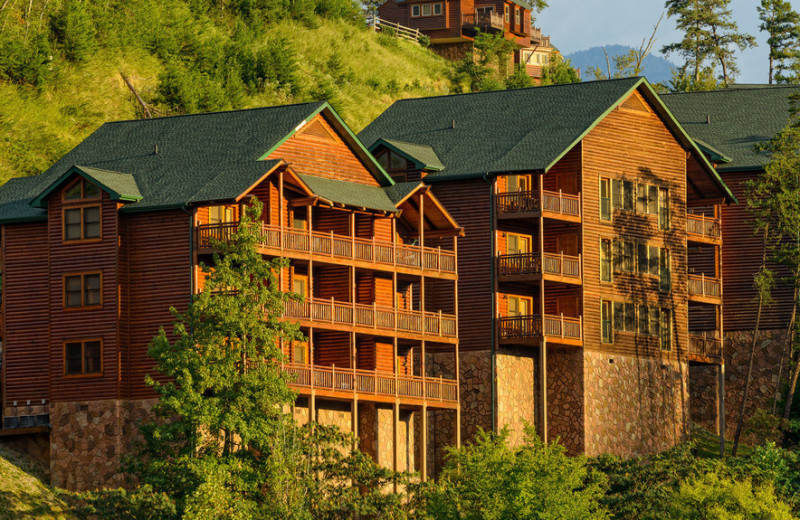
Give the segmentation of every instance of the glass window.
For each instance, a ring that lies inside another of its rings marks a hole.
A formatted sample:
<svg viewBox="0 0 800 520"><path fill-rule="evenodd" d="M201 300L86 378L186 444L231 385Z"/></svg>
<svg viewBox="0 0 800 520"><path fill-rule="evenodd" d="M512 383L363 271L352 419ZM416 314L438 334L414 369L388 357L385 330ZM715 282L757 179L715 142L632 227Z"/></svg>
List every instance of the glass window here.
<svg viewBox="0 0 800 520"><path fill-rule="evenodd" d="M625 307L623 303L617 302L613 302L613 313L614 331L625 331Z"/></svg>
<svg viewBox="0 0 800 520"><path fill-rule="evenodd" d="M64 195L64 200L77 200L82 198L82 185L80 180L73 185L65 190Z"/></svg>
<svg viewBox="0 0 800 520"><path fill-rule="evenodd" d="M440 3L437 3L433 4L433 14L436 15L441 15L442 13L442 4Z"/></svg>
<svg viewBox="0 0 800 520"><path fill-rule="evenodd" d="M75 240L100 238L100 206L89 206L91 207L73 208L65 209L63 213L64 223L64 240Z"/></svg>
<svg viewBox="0 0 800 520"><path fill-rule="evenodd" d="M601 338L604 343L613 343L612 311L612 303L609 301L601 301Z"/></svg>
<svg viewBox="0 0 800 520"><path fill-rule="evenodd" d="M101 305L101 278L100 274L79 274L64 277L64 303L65 307L80 307L97 306Z"/></svg>
<svg viewBox="0 0 800 520"><path fill-rule="evenodd" d="M308 298L308 277L305 275L295 274L293 278L293 291L304 298Z"/></svg>
<svg viewBox="0 0 800 520"><path fill-rule="evenodd" d="M302 364L308 363L308 342L293 342L292 362Z"/></svg>
<svg viewBox="0 0 800 520"><path fill-rule="evenodd" d="M101 278L99 274L90 274L84 276L84 304L87 306L95 306L101 304Z"/></svg>
<svg viewBox="0 0 800 520"><path fill-rule="evenodd" d="M515 317L530 315L530 310L532 306L532 299L530 298L518 296L508 296L508 317Z"/></svg>
<svg viewBox="0 0 800 520"><path fill-rule="evenodd" d="M395 171L396 170L407 170L407 161L402 157L392 152L389 152L389 170Z"/></svg>
<svg viewBox="0 0 800 520"><path fill-rule="evenodd" d="M635 243L633 242L627 241L623 243L623 249L624 260L623 267L624 271L629 272L634 272L634 265Z"/></svg>
<svg viewBox="0 0 800 520"><path fill-rule="evenodd" d="M649 324L648 326L649 317L648 306L644 304L640 304L638 307L638 332L641 334L649 334Z"/></svg>
<svg viewBox="0 0 800 520"><path fill-rule="evenodd" d="M632 181L623 181L623 209L630 211L633 211L634 207L634 186Z"/></svg>
<svg viewBox="0 0 800 520"><path fill-rule="evenodd" d="M412 17L419 17L420 15L420 7L418 4L412 6Z"/></svg>
<svg viewBox="0 0 800 520"><path fill-rule="evenodd" d="M87 341L83 345L84 373L88 374L93 373L99 373L101 370L101 346L99 341Z"/></svg>
<svg viewBox="0 0 800 520"><path fill-rule="evenodd" d="M517 28L521 27L521 20L522 14L520 9L519 8L515 8L515 24Z"/></svg>
<svg viewBox="0 0 800 520"><path fill-rule="evenodd" d="M507 178L507 188L508 192L523 192L531 190L531 177L527 175L509 175Z"/></svg>
<svg viewBox="0 0 800 520"><path fill-rule="evenodd" d="M76 209L68 209L64 211L64 236L65 240L81 240L81 231L82 227L81 220L82 209L78 208Z"/></svg>
<svg viewBox="0 0 800 520"><path fill-rule="evenodd" d="M611 240L607 239L601 239L600 262L600 279L604 282L612 282L612 245Z"/></svg>
<svg viewBox="0 0 800 520"><path fill-rule="evenodd" d="M671 286L670 260L669 251L663 247L660 252L660 289L663 291L669 291Z"/></svg>
<svg viewBox="0 0 800 520"><path fill-rule="evenodd" d="M81 276L67 276L65 279L65 307L78 307L82 306L82 285Z"/></svg>
<svg viewBox="0 0 800 520"><path fill-rule="evenodd" d="M662 308L660 314L660 325L659 329L660 345L661 349L667 351L671 350L671 313L669 308Z"/></svg>
<svg viewBox="0 0 800 520"><path fill-rule="evenodd" d="M660 309L654 305L649 308L649 334L652 336L659 336L660 313Z"/></svg>
<svg viewBox="0 0 800 520"><path fill-rule="evenodd" d="M648 193L646 184L637 184L637 207L636 209L637 213L646 214L648 207Z"/></svg>
<svg viewBox="0 0 800 520"><path fill-rule="evenodd" d="M526 254L531 252L531 237L508 232L507 237L507 254L511 255L516 254Z"/></svg>
<svg viewBox="0 0 800 520"><path fill-rule="evenodd" d="M613 207L616 209L621 209L623 205L622 200L622 184L620 180L614 179L611 184L612 184L612 191Z"/></svg>
<svg viewBox="0 0 800 520"><path fill-rule="evenodd" d="M82 359L83 355L82 348L82 343L78 342L79 343L67 343L65 346L65 370L66 374L82 374Z"/></svg>
<svg viewBox="0 0 800 520"><path fill-rule="evenodd" d="M510 23L510 10L508 5L505 5L504 8L504 13L505 23Z"/></svg>
<svg viewBox="0 0 800 520"><path fill-rule="evenodd" d="M98 186L93 183L82 178L79 178L75 183L70 186L64 191L63 198L64 200L71 201L83 199L95 199L100 197L100 190Z"/></svg>
<svg viewBox="0 0 800 520"><path fill-rule="evenodd" d="M649 274L655 276L659 276L659 263L660 257L659 248L655 246L649 246Z"/></svg>
<svg viewBox="0 0 800 520"><path fill-rule="evenodd" d="M606 178L600 178L600 220L611 220L611 204L610 181Z"/></svg>
<svg viewBox="0 0 800 520"><path fill-rule="evenodd" d="M422 4L422 16L431 16L431 12L432 7L431 4Z"/></svg>
<svg viewBox="0 0 800 520"><path fill-rule="evenodd" d="M626 332L636 332L637 329L636 324L636 304L628 302L630 303L625 303L625 320L624 324Z"/></svg>
<svg viewBox="0 0 800 520"><path fill-rule="evenodd" d="M648 214L657 214L658 212L657 206L658 200L658 188L652 185L648 185Z"/></svg>
<svg viewBox="0 0 800 520"><path fill-rule="evenodd" d="M102 369L102 346L100 341L96 340L90 340L90 341L74 342L65 343L65 375L80 375L101 373Z"/></svg>
<svg viewBox="0 0 800 520"><path fill-rule="evenodd" d="M96 206L94 207L89 207L83 208L83 238L85 239L100 238L100 207Z"/></svg>
<svg viewBox="0 0 800 520"><path fill-rule="evenodd" d="M292 228L300 230L308 230L307 207L300 207L298 208L294 208L292 212Z"/></svg>
<svg viewBox="0 0 800 520"><path fill-rule="evenodd" d="M83 180L84 188L84 198L96 198L100 196L100 189L94 184L88 181Z"/></svg>
<svg viewBox="0 0 800 520"><path fill-rule="evenodd" d="M668 203L669 205L668 189L660 188L658 192L658 207L659 225L659 229L665 230L669 228L669 210Z"/></svg>

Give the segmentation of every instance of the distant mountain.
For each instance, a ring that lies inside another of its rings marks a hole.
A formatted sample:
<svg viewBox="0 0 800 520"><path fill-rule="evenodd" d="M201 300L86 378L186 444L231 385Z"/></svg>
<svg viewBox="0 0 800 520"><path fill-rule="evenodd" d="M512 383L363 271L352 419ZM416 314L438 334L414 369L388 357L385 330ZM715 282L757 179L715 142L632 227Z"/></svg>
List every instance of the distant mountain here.
<svg viewBox="0 0 800 520"><path fill-rule="evenodd" d="M571 60L572 66L581 69L581 73L584 80L592 79L586 73L588 67L599 67L605 74L607 69L605 56L603 52L603 47L598 46L585 50L574 52L564 56ZM666 82L671 79L672 75L671 70L675 65L663 57L651 55L645 57L643 70L642 74L652 83ZM608 54L613 73L613 57L627 53L632 48L627 46L619 45L608 45L604 47Z"/></svg>

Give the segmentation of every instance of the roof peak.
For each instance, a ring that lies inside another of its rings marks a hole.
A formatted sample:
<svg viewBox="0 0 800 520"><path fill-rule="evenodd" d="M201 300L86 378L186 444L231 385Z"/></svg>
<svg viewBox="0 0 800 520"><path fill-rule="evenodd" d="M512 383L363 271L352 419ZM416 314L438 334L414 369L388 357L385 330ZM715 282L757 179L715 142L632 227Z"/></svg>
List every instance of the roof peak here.
<svg viewBox="0 0 800 520"><path fill-rule="evenodd" d="M105 122L102 126L111 125L122 123L153 121L172 119L189 118L199 117L223 114L229 114L243 112L248 112L296 107L307 105L318 107L328 102L324 101L313 101L309 102L267 106L215 111L186 114L180 114L156 117L145 119L125 119Z"/></svg>
<svg viewBox="0 0 800 520"><path fill-rule="evenodd" d="M660 96L668 96L704 94L731 93L734 92L749 92L754 91L763 92L771 90L786 89L794 88L795 89L800 89L800 85L796 84L782 84L778 85L764 85L756 87L726 88L711 90L692 91L682 92L671 92L660 94Z"/></svg>

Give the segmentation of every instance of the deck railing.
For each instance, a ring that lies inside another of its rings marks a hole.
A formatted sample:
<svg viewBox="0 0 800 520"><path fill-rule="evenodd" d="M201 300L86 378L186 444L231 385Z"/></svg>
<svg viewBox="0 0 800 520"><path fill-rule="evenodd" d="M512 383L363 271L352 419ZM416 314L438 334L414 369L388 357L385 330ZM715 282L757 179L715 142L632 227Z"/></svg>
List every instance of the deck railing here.
<svg viewBox="0 0 800 520"><path fill-rule="evenodd" d="M700 356L720 359L722 356L722 349L723 345L722 341L718 336L717 332L714 331L710 332L705 331L701 332L689 332L689 353Z"/></svg>
<svg viewBox="0 0 800 520"><path fill-rule="evenodd" d="M473 28L474 27L482 28L484 29L489 28L501 30L505 28L504 18L503 14L491 12L476 12L472 13L467 13L462 15L462 26Z"/></svg>
<svg viewBox="0 0 800 520"><path fill-rule="evenodd" d="M498 322L500 339L516 339L537 338L542 336L542 321L540 315L526 315L511 317L499 317ZM554 338L581 340L581 318L566 317L562 315L545 315L544 324L544 336Z"/></svg>
<svg viewBox="0 0 800 520"><path fill-rule="evenodd" d="M543 210L572 216L580 216L580 195L564 194L560 190L557 192L544 191L542 204Z"/></svg>
<svg viewBox="0 0 800 520"><path fill-rule="evenodd" d="M374 305L368 305L328 300L313 299L304 301L286 301L284 308L284 317L307 320L324 323L367 327L384 331L403 332L423 334L452 338L457 337L457 322L455 316L440 313L414 311Z"/></svg>
<svg viewBox="0 0 800 520"><path fill-rule="evenodd" d="M363 261L385 265L414 268L449 273L456 273L456 260L454 252L437 248L421 247L371 239L366 239L320 232L277 227L262 224L259 229L259 245L266 248L289 252L306 253L338 259ZM238 222L231 223L199 225L197 231L198 248L211 248L211 240L230 241L238 226Z"/></svg>
<svg viewBox="0 0 800 520"><path fill-rule="evenodd" d="M503 192L496 194L496 210L498 215L528 212L537 212L541 209L553 213L569 216L579 217L581 208L580 195L566 194L562 192L543 191L540 202L539 191L529 191Z"/></svg>
<svg viewBox="0 0 800 520"><path fill-rule="evenodd" d="M703 274L700 275L688 274L688 293L692 295L716 298L721 298L721 282L718 278L708 277Z"/></svg>
<svg viewBox="0 0 800 520"><path fill-rule="evenodd" d="M402 397L452 403L458 403L458 390L456 381L447 379L415 376L331 366L323 366L299 364L284 364L282 369L292 377L289 385L296 388L304 388L346 392L362 398L367 395Z"/></svg>
<svg viewBox="0 0 800 520"><path fill-rule="evenodd" d="M542 255L536 253L520 253L522 254L498 255L498 274L503 275L529 275L541 274L543 267L544 273L580 279L581 275L581 256L571 256L562 254L546 253Z"/></svg>
<svg viewBox="0 0 800 520"><path fill-rule="evenodd" d="M721 235L721 224L720 219L701 215L691 214L687 214L687 234L704 238L719 239Z"/></svg>

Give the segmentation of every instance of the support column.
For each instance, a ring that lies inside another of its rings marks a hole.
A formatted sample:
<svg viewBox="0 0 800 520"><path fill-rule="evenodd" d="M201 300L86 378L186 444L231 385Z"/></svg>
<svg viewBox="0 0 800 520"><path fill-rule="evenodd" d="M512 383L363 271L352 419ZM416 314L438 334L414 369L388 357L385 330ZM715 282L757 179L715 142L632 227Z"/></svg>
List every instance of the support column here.
<svg viewBox="0 0 800 520"><path fill-rule="evenodd" d="M720 457L724 457L725 451L725 431L726 427L725 408L725 372L724 363L719 363L718 368L718 417L720 452Z"/></svg>
<svg viewBox="0 0 800 520"><path fill-rule="evenodd" d="M394 402L393 415L393 465L392 469L396 472L398 471L399 431L399 403L397 397ZM396 493L398 489L396 481L394 484L394 490Z"/></svg>
<svg viewBox="0 0 800 520"><path fill-rule="evenodd" d="M540 373L540 429L539 434L543 442L547 442L548 438L547 411L547 357L546 355L547 345L545 333L545 283L543 275L540 282L540 319L542 339L539 353ZM540 206L539 229L539 252L540 258L543 264L544 242L544 219L542 214L544 173L539 176L539 202Z"/></svg>
<svg viewBox="0 0 800 520"><path fill-rule="evenodd" d="M421 482L427 481L427 461L428 439L428 422L427 418L428 412L427 405L423 403L421 410L421 435L420 437L421 441L420 458L421 456L420 465Z"/></svg>

